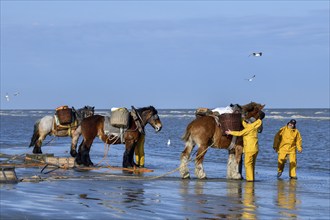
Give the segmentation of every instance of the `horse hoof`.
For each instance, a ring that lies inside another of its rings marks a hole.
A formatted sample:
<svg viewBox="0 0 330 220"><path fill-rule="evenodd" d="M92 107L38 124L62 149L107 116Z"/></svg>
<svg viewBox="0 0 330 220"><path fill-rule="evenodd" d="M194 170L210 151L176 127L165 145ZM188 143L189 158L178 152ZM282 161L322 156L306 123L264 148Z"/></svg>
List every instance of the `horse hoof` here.
<svg viewBox="0 0 330 220"><path fill-rule="evenodd" d="M75 158L77 156L77 152L73 150L71 150L70 153L71 156Z"/></svg>
<svg viewBox="0 0 330 220"><path fill-rule="evenodd" d="M182 179L190 179L190 174L188 173L186 173L182 175Z"/></svg>
<svg viewBox="0 0 330 220"><path fill-rule="evenodd" d="M82 165L83 164L81 159L78 157L75 158L75 163L79 165Z"/></svg>
<svg viewBox="0 0 330 220"><path fill-rule="evenodd" d="M42 154L42 151L40 150L34 149L33 152L33 154Z"/></svg>

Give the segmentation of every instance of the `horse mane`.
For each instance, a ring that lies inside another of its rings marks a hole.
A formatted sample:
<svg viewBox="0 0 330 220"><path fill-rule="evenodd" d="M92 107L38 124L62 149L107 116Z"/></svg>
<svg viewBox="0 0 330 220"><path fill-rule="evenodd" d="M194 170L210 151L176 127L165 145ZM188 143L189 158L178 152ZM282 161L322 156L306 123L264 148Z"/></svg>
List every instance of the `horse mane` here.
<svg viewBox="0 0 330 220"><path fill-rule="evenodd" d="M83 116L82 114L87 111L88 113L88 111L92 112L92 115L94 115L94 109L95 107L90 106L86 105L85 106L77 110L75 110L72 106L72 108L74 111L76 116L79 117L83 117Z"/></svg>
<svg viewBox="0 0 330 220"><path fill-rule="evenodd" d="M249 102L251 103L242 106L242 108L244 111L249 112L253 111L255 107L262 107L262 105L255 102Z"/></svg>
<svg viewBox="0 0 330 220"><path fill-rule="evenodd" d="M157 110L152 106L148 106L150 107L143 107L135 110L141 115L142 113L143 112L147 110L151 110L153 114L158 114Z"/></svg>

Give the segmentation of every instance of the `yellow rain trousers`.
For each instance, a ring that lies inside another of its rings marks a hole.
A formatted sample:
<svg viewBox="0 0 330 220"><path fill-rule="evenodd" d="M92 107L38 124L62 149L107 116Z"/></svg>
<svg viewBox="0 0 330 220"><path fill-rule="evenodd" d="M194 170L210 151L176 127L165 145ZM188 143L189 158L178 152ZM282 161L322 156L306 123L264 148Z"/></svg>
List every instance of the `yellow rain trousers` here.
<svg viewBox="0 0 330 220"><path fill-rule="evenodd" d="M230 134L234 136L243 136L243 142L244 146L243 151L245 156L244 157L244 163L246 174L246 180L249 181L254 181L254 177L256 160L258 153L258 128L262 125L262 121L259 119L254 122L250 124L249 124L244 121L242 122L244 129L241 131L231 131Z"/></svg>
<svg viewBox="0 0 330 220"><path fill-rule="evenodd" d="M144 167L145 159L144 149L145 135L143 134L142 133L137 143L137 146L135 148L135 154L136 164L141 167Z"/></svg>
<svg viewBox="0 0 330 220"><path fill-rule="evenodd" d="M297 165L296 152L298 149L298 152L302 152L302 139L300 133L297 129L292 129L287 126L283 126L277 133L274 138L274 142L273 147L278 154L278 172L282 173L288 156L290 161L289 168L289 176L292 177L296 177L296 169Z"/></svg>

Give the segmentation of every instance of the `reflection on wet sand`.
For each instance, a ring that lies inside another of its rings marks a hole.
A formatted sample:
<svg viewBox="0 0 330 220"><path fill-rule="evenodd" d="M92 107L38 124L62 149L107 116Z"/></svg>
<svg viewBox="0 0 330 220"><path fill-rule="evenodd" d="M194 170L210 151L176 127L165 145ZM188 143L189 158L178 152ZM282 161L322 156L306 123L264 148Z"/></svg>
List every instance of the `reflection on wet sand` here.
<svg viewBox="0 0 330 220"><path fill-rule="evenodd" d="M242 218L245 219L256 219L256 208L255 193L254 182L245 182L244 187L243 203Z"/></svg>
<svg viewBox="0 0 330 220"><path fill-rule="evenodd" d="M105 196L99 204L111 209L119 213L126 213L126 210L133 209L144 209L141 207L145 207L144 201L145 199L144 193L145 193L144 185L142 184L138 186L140 187L131 187L133 188L119 186L121 187L116 187L115 191L111 190L108 192L102 192L103 196Z"/></svg>
<svg viewBox="0 0 330 220"><path fill-rule="evenodd" d="M131 204L132 205L127 207L129 208L143 206L144 200L144 188L131 189L127 189L127 187L123 193L124 197L123 198L123 203Z"/></svg>
<svg viewBox="0 0 330 220"><path fill-rule="evenodd" d="M297 181L293 179L288 182L282 180L278 180L277 185L277 198L275 203L278 205L279 209L279 213L284 217L297 218L297 214L293 212L296 210L296 204L300 204L300 200L297 200L296 195L296 187Z"/></svg>
<svg viewBox="0 0 330 220"><path fill-rule="evenodd" d="M196 218L224 218L237 219L242 217L242 181L230 181L211 183L206 181L200 180L195 181L183 180L181 183L180 194L184 201L183 203L183 211L188 212L195 213L194 216ZM210 192L210 186L212 189Z"/></svg>

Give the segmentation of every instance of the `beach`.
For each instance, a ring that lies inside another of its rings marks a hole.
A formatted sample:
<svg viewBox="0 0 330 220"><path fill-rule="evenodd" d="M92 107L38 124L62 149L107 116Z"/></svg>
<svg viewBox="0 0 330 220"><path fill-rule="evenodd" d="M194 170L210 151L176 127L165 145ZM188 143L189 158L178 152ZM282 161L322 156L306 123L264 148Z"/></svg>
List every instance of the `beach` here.
<svg viewBox="0 0 330 220"><path fill-rule="evenodd" d="M48 167L41 173L42 167L17 167L15 170L19 183L0 183L1 209L1 219L127 219L131 218L156 219L321 219L329 219L330 198L329 145L329 110L267 110L264 122L264 130L260 137L260 150L256 166L256 182L248 182L241 180L226 180L226 167L228 151L210 148L205 158L204 167L208 177L205 181L197 179L194 174L194 161L190 162L191 179L183 180L176 170L180 164L179 158L184 146L180 138L186 126L194 118L192 110L161 110L159 114L164 126L163 130L157 134L149 127L147 132L145 148L146 158L146 167L152 171L140 173L120 170L124 148L120 145L110 147L108 153L105 157L106 147L102 142L95 140L91 152L91 158L95 164L102 162L103 167L90 170L68 169L54 169ZM300 115L298 123L303 139L304 152L298 155L298 180L288 178L288 163L281 178L277 180L277 155L270 146L275 131L289 119ZM2 111L1 128L1 154L22 155L32 152L32 148L27 148L32 132L34 121L48 112L31 113L27 111L17 112ZM51 137L46 142L52 142L42 148L44 153L52 153L60 157L69 157L70 138L59 138L52 141ZM18 132L13 132L17 125L21 125ZM166 145L168 139L171 139L171 146ZM2 159L2 163L8 159Z"/></svg>

